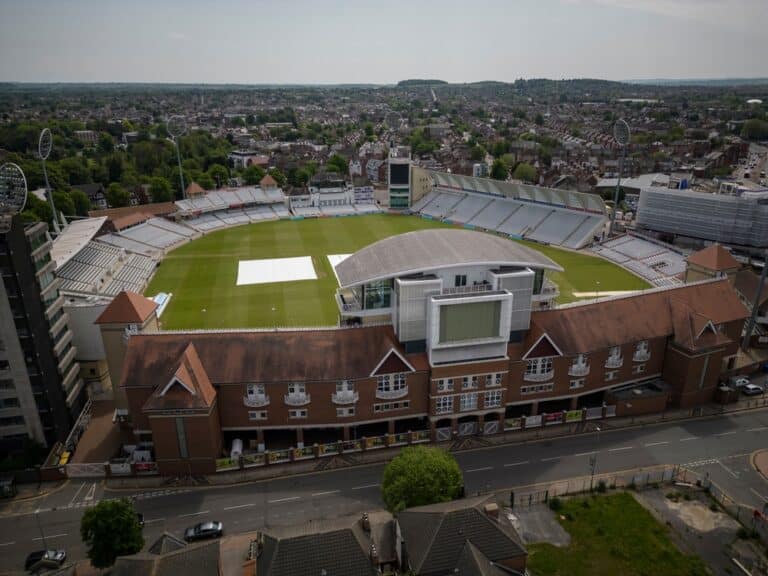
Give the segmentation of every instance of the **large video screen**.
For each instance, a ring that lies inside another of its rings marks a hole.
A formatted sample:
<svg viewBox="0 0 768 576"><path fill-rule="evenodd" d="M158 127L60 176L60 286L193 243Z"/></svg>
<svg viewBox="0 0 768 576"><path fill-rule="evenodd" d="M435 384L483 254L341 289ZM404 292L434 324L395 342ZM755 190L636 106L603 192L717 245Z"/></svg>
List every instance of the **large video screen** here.
<svg viewBox="0 0 768 576"><path fill-rule="evenodd" d="M495 301L466 303L440 306L440 321L439 342L443 343L495 337L499 336L501 301Z"/></svg>
<svg viewBox="0 0 768 576"><path fill-rule="evenodd" d="M408 164L390 164L390 185L409 185L409 168L410 168Z"/></svg>

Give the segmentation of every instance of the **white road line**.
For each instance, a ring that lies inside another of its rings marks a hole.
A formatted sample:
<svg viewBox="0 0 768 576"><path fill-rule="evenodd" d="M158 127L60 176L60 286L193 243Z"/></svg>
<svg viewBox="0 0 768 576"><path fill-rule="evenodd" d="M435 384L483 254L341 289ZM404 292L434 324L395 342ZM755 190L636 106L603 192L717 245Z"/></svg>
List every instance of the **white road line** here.
<svg viewBox="0 0 768 576"><path fill-rule="evenodd" d="M737 431L728 431L730 432L725 432L716 434L714 435L719 437L721 436L725 436L732 435L737 433Z"/></svg>
<svg viewBox="0 0 768 576"><path fill-rule="evenodd" d="M5 543L0 543L0 547L3 547L13 545L17 543L15 542L7 542Z"/></svg>
<svg viewBox="0 0 768 576"><path fill-rule="evenodd" d="M205 514L207 514L211 511L207 510L204 510L206 511L201 511L193 513L184 514L177 516L179 518L195 516Z"/></svg>
<svg viewBox="0 0 768 576"><path fill-rule="evenodd" d="M157 519L145 520L145 525L157 522L160 522L165 520L165 518L155 518Z"/></svg>
<svg viewBox="0 0 768 576"><path fill-rule="evenodd" d="M663 445L669 444L669 441L658 441L660 442L647 443L643 446L648 447Z"/></svg>
<svg viewBox="0 0 768 576"><path fill-rule="evenodd" d="M46 535L45 537L46 541L48 539L55 538L64 537L68 535L67 533L63 533L59 534L51 535ZM42 537L38 537L31 539L34 541L42 540L45 539L41 536Z"/></svg>
<svg viewBox="0 0 768 576"><path fill-rule="evenodd" d="M562 457L548 457L550 458L545 458L541 459L541 462L545 462L558 460Z"/></svg>
<svg viewBox="0 0 768 576"><path fill-rule="evenodd" d="M589 452L585 452L579 453L572 455L575 457L580 457L593 455L597 453L597 451L591 451Z"/></svg>
<svg viewBox="0 0 768 576"><path fill-rule="evenodd" d="M352 487L351 490L359 490L378 487L381 485L377 484L370 484L368 485L360 486L356 487Z"/></svg>
<svg viewBox="0 0 768 576"><path fill-rule="evenodd" d="M84 501L88 501L93 500L95 495L96 483L94 482L89 489L85 497L84 496Z"/></svg>
<svg viewBox="0 0 768 576"><path fill-rule="evenodd" d="M493 469L493 467L489 466L488 467L484 467L473 469L469 469L464 472L468 473L477 472L488 471Z"/></svg>
<svg viewBox="0 0 768 576"><path fill-rule="evenodd" d="M269 500L268 503L270 504L281 503L291 501L299 500L301 498L298 496L293 496L295 497L290 497L279 499L273 500Z"/></svg>
<svg viewBox="0 0 768 576"><path fill-rule="evenodd" d="M762 431L768 429L768 426L760 426L762 427L758 427L746 430L748 432L755 432Z"/></svg>
<svg viewBox="0 0 768 576"><path fill-rule="evenodd" d="M612 448L607 451L611 452L624 451L633 449L633 446L624 446L626 447L622 447Z"/></svg>
<svg viewBox="0 0 768 576"><path fill-rule="evenodd" d="M327 495L338 493L341 491L339 490L330 490L332 491L327 491L315 493L311 494L312 497L315 497Z"/></svg>
<svg viewBox="0 0 768 576"><path fill-rule="evenodd" d="M765 502L768 502L768 497L765 496L759 493L755 490L752 488L750 488L750 491L757 496L762 500Z"/></svg>
<svg viewBox="0 0 768 576"><path fill-rule="evenodd" d="M224 511L231 510L245 508L254 506L256 504L252 503L248 503L244 504L233 506L223 508Z"/></svg>
<svg viewBox="0 0 768 576"><path fill-rule="evenodd" d="M718 460L716 460L717 464L721 466L721 467L735 478L739 478L738 474L737 474Z"/></svg>
<svg viewBox="0 0 768 576"><path fill-rule="evenodd" d="M690 441L699 439L699 437L686 437L688 438L683 438L679 440L681 442Z"/></svg>
<svg viewBox="0 0 768 576"><path fill-rule="evenodd" d="M504 467L512 467L529 464L529 461L522 461L520 462L510 463L504 464Z"/></svg>
<svg viewBox="0 0 768 576"><path fill-rule="evenodd" d="M81 486L78 489L72 498L70 502L70 504L73 504L77 498L77 497L82 489L85 487L86 483L87 482L82 482Z"/></svg>

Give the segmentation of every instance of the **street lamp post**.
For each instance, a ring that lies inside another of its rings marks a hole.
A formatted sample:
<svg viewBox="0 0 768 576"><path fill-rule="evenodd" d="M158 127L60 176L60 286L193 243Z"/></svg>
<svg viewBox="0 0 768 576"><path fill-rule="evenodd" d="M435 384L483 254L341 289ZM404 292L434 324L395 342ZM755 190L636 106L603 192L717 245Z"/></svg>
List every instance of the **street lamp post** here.
<svg viewBox="0 0 768 576"><path fill-rule="evenodd" d="M620 189L621 180L626 156L626 150L630 140L630 127L624 119L619 119L614 126L614 139L621 148L621 155L619 159L617 182L614 197L614 204L610 223L609 236L613 236L615 225L616 213L618 209Z"/></svg>
<svg viewBox="0 0 768 576"><path fill-rule="evenodd" d="M593 489L593 483L597 465L597 451L589 459L591 475L590 480L590 493ZM598 434L598 446L600 443L600 434L601 428L595 424L595 429Z"/></svg>
<svg viewBox="0 0 768 576"><path fill-rule="evenodd" d="M35 510L35 516L40 533L43 544L43 548L46 550L48 549L47 544L42 527L42 526L39 519L39 510Z"/></svg>

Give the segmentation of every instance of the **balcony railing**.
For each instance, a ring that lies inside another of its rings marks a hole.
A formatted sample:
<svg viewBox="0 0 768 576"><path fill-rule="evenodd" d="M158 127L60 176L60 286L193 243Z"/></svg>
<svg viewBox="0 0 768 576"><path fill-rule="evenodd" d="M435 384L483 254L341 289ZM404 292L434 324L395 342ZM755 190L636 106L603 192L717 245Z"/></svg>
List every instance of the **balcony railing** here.
<svg viewBox="0 0 768 576"><path fill-rule="evenodd" d="M301 406L306 405L310 403L310 395L305 393L295 393L291 394L286 394L284 397L285 404L291 406Z"/></svg>
<svg viewBox="0 0 768 576"><path fill-rule="evenodd" d="M650 358L650 350L639 350L634 352L633 357L633 362L647 362Z"/></svg>
<svg viewBox="0 0 768 576"><path fill-rule="evenodd" d="M542 382L547 381L552 379L554 375L554 371L553 369L546 372L530 373L526 373L523 377L525 381L536 382Z"/></svg>
<svg viewBox="0 0 768 576"><path fill-rule="evenodd" d="M569 368L568 372L569 376L573 376L580 377L588 375L590 371L590 367L588 363L580 364L572 364Z"/></svg>
<svg viewBox="0 0 768 576"><path fill-rule="evenodd" d="M605 367L610 369L621 368L623 365L623 357L609 357L605 363Z"/></svg>
<svg viewBox="0 0 768 576"><path fill-rule="evenodd" d="M359 399L359 393L356 391L344 391L340 392L336 392L332 394L332 403L340 405L344 405L357 403Z"/></svg>
<svg viewBox="0 0 768 576"><path fill-rule="evenodd" d="M397 399L408 395L408 390L407 386L403 388L395 390L376 390L376 398L389 400L393 399Z"/></svg>
<svg viewBox="0 0 768 576"><path fill-rule="evenodd" d="M448 287L442 288L441 293L443 295L462 294L466 294L482 292L493 291L493 286L490 284L476 284L461 286Z"/></svg>
<svg viewBox="0 0 768 576"><path fill-rule="evenodd" d="M265 394L259 394L255 395L244 395L243 400L245 406L254 408L268 406L270 402L269 396Z"/></svg>

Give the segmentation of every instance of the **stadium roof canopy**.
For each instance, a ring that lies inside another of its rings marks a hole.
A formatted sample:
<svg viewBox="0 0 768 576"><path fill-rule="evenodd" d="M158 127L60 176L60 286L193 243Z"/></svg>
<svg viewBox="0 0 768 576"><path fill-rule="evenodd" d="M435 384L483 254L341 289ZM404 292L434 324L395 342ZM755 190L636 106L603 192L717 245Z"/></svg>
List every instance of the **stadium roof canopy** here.
<svg viewBox="0 0 768 576"><path fill-rule="evenodd" d="M71 221L54 240L51 252L51 258L56 262L57 268L60 268L80 251L97 233L107 219L106 216L97 217Z"/></svg>
<svg viewBox="0 0 768 576"><path fill-rule="evenodd" d="M498 236L476 231L451 229L431 229L406 233L383 239L360 250L339 263L335 269L341 287L348 287L394 277L466 265L507 266L541 268L562 271L560 266L539 252L514 241Z"/></svg>

